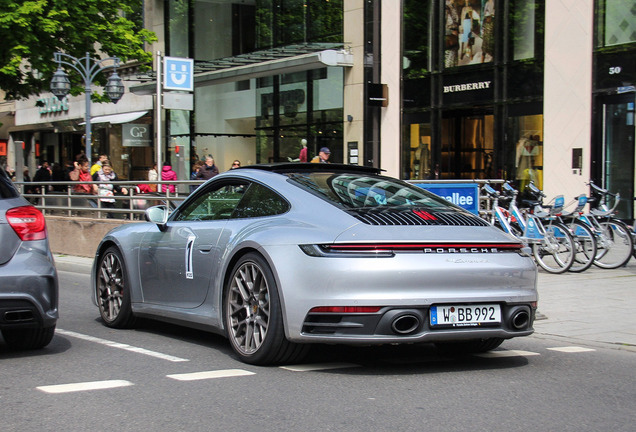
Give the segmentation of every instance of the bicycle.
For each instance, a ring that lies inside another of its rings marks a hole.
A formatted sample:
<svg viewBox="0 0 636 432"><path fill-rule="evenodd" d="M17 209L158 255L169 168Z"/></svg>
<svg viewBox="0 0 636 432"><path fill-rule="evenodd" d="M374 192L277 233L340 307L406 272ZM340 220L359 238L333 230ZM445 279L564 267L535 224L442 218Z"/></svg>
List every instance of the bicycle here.
<svg viewBox="0 0 636 432"><path fill-rule="evenodd" d="M532 247L532 252L536 262L541 268L551 273L558 274L568 271L574 261L574 240L568 229L554 217L552 208L546 215L547 226L538 215L530 212L524 214L515 204L517 192L507 181L502 187L507 195L506 199L510 199L509 209L505 211L498 204L501 195L488 184L485 184L482 190L492 201L492 210L489 222L493 225L514 236ZM539 205L534 212L539 212Z"/></svg>
<svg viewBox="0 0 636 432"><path fill-rule="evenodd" d="M620 193L614 194L605 189L599 187L591 181L586 185L590 186L590 197L588 197L589 213L582 215L581 220L585 222L597 231L597 240L598 248L593 265L606 269L612 269L624 266L629 260L634 252L634 242L633 235L627 225L613 216L615 210L620 200ZM607 196L613 197L614 201L613 205L610 209L607 204Z"/></svg>
<svg viewBox="0 0 636 432"><path fill-rule="evenodd" d="M581 272L586 270L591 267L596 257L598 248L597 243L598 232L581 219L584 213L584 209L588 201L587 196L581 195L575 198L577 205L571 212L562 211L559 220L569 228L575 242L575 248L576 252L574 262L568 271L575 272Z"/></svg>

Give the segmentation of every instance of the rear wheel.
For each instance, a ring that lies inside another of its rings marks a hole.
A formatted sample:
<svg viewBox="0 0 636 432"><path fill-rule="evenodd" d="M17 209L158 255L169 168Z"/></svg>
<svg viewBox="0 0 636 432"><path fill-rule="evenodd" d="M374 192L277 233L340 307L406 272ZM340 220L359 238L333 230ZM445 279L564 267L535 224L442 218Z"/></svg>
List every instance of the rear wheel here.
<svg viewBox="0 0 636 432"><path fill-rule="evenodd" d="M537 263L545 270L551 273L557 274L566 272L573 264L575 253L574 241L567 227L558 223L554 223L545 226L545 237L539 242L533 244L533 254Z"/></svg>
<svg viewBox="0 0 636 432"><path fill-rule="evenodd" d="M576 252L573 264L568 271L575 272L581 272L587 270L593 263L597 253L597 245L595 235L591 228L586 224L577 220L570 227L572 227L574 244Z"/></svg>
<svg viewBox="0 0 636 432"><path fill-rule="evenodd" d="M48 345L51 341L54 335L56 326L50 326L52 327L36 328L3 329L2 334L8 346L14 349L25 350L39 349Z"/></svg>
<svg viewBox="0 0 636 432"><path fill-rule="evenodd" d="M498 347L503 343L504 339L500 338L488 338L486 339L480 339L460 341L440 342L435 343L435 346L441 351L448 354L461 354L480 353L490 351Z"/></svg>
<svg viewBox="0 0 636 432"><path fill-rule="evenodd" d="M598 249L594 263L598 267L606 269L612 269L620 267L626 264L629 260L633 252L633 242L631 234L628 227L622 221L610 220L608 221L600 222L601 231L598 244Z"/></svg>
<svg viewBox="0 0 636 432"><path fill-rule="evenodd" d="M232 271L231 276L227 283L224 301L225 324L230 344L240 360L247 363L261 365L287 363L299 361L307 353L309 346L289 342L285 336L280 302L276 283L271 270L265 260L259 254L251 253L241 258Z"/></svg>
<svg viewBox="0 0 636 432"><path fill-rule="evenodd" d="M130 289L127 278L124 261L120 252L116 247L110 247L99 259L96 278L96 295L99 311L102 319L108 327L119 328L128 328L133 326L136 320L132 312L131 304Z"/></svg>

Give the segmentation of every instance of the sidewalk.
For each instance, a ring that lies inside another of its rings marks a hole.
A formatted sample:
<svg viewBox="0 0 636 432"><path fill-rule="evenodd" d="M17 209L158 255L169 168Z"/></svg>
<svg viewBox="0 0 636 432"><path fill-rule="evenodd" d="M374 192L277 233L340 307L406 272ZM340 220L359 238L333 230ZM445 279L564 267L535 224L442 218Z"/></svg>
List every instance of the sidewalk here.
<svg viewBox="0 0 636 432"><path fill-rule="evenodd" d="M581 343L604 344L611 344L618 348L628 349L636 352L636 259L632 258L625 267L611 270L600 269L595 266L581 273L550 274L540 270L539 275L539 312L547 318L535 321L535 336L544 337L564 337L581 341Z"/></svg>
<svg viewBox="0 0 636 432"><path fill-rule="evenodd" d="M550 338L564 338L579 340L581 344L596 345L603 344L636 352L636 259L632 258L624 268L610 270L603 270L594 266L582 273L552 274L539 270L539 310L541 318L535 321L535 337ZM58 270L90 274L93 258L87 258L56 254L55 259Z"/></svg>

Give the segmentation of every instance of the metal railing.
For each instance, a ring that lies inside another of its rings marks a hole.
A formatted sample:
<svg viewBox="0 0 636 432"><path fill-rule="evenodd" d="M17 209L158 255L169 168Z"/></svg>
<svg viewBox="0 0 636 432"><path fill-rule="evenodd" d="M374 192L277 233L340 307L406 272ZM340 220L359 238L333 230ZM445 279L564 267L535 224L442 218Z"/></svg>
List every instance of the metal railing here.
<svg viewBox="0 0 636 432"><path fill-rule="evenodd" d="M79 185L97 185L105 183L100 181L80 182L76 181L26 182L15 182L23 196L31 202L46 215L74 217L107 218L115 218L133 220L142 220L146 209L153 205L165 204L170 208L174 208L182 202L190 193L191 187L197 187L205 181L178 180L169 182L157 181L117 181L108 183L127 189L127 194L104 197L96 194L81 193L73 190ZM466 180L414 180L409 183L454 183L458 184L475 183L479 185L480 214L484 215L491 211L487 197L481 195L481 187L484 183L499 184L505 181L500 179L482 180ZM175 185L176 193L158 192L142 193L138 185L157 185L157 189L161 191L161 185ZM107 205L103 199L115 200L114 208Z"/></svg>
<svg viewBox="0 0 636 432"><path fill-rule="evenodd" d="M96 194L79 192L76 188L81 185L90 185L90 190L95 185L105 184L103 181L52 181L48 182L15 182L22 195L46 215L74 217L103 218L112 218L134 220L141 220L146 209L153 205L165 204L170 208L174 208L184 200L190 193L190 186L198 187L204 181L116 181L107 183L126 189L127 194L117 194L107 197ZM165 192L141 192L139 185L157 185L156 190L161 190L161 185L175 185L175 193ZM114 207L108 201L114 200Z"/></svg>

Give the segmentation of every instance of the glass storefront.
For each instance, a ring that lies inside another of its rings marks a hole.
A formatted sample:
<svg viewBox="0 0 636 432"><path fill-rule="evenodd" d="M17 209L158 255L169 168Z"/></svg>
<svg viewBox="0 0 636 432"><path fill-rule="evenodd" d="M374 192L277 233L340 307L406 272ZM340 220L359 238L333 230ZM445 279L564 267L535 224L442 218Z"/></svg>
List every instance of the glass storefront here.
<svg viewBox="0 0 636 432"><path fill-rule="evenodd" d="M636 100L636 9L632 3L619 0L597 0L595 17L594 90L593 141L592 145L593 159L592 175L595 182L613 193L620 193L621 200L618 206L618 217L633 222L636 204L634 200L636 184L636 128L634 119Z"/></svg>
<svg viewBox="0 0 636 432"><path fill-rule="evenodd" d="M402 168L403 177L409 179L475 179L502 178L512 180L524 187L532 179L539 187L543 187L543 119L542 112L543 78L543 2L539 0L446 0L442 2L429 2L427 8L414 0L404 0L403 42L404 52L403 89Z"/></svg>
<svg viewBox="0 0 636 432"><path fill-rule="evenodd" d="M248 73L242 78L217 83L213 80L195 89L195 111L191 118L182 112L170 111L168 156L174 160L176 147L188 147L176 162L185 172L196 158L200 159L211 153L221 171L227 170L234 159L239 159L244 164L296 160L306 139L310 159L323 145L331 148L333 161L342 162L343 73L341 68L332 67L289 73L253 77ZM205 72L206 68L224 62L230 67L238 65L237 60L252 55L255 62L275 60L277 50L296 50L302 54L304 46L334 48L342 46L343 0L322 1L316 0L249 0L239 3L226 0L167 0L170 24L167 28L168 56L194 57L196 70Z"/></svg>

